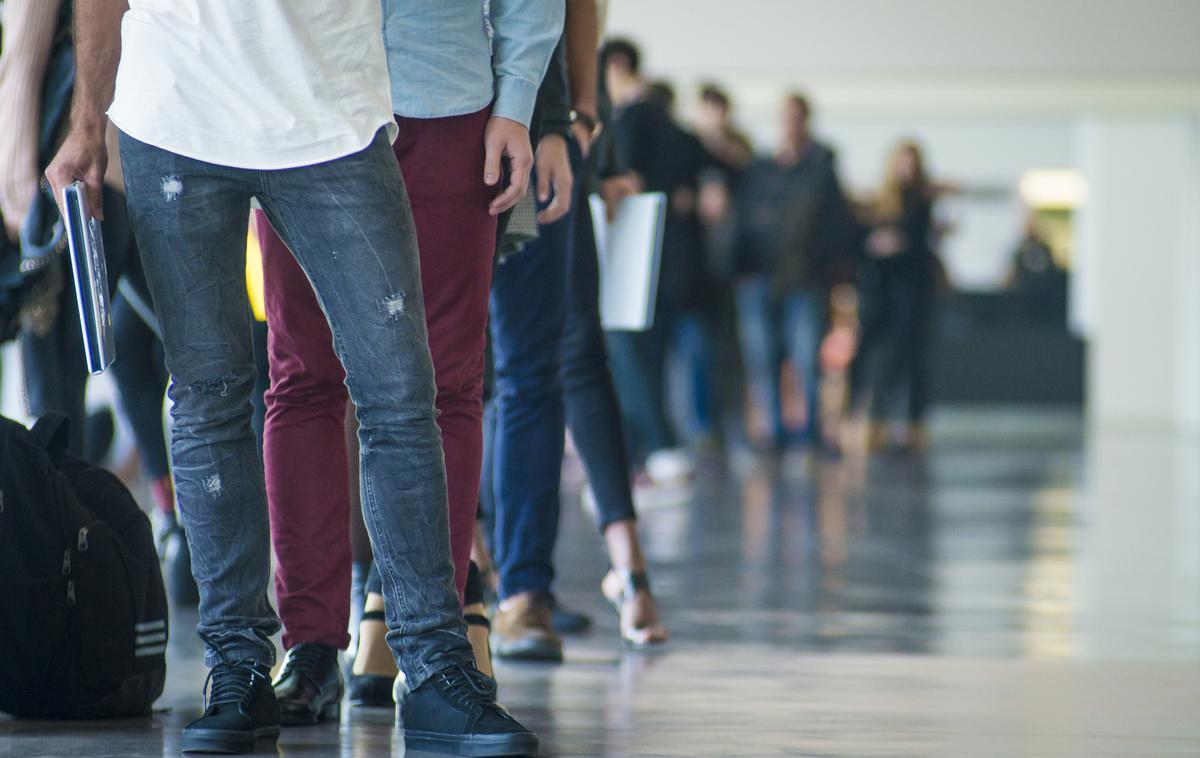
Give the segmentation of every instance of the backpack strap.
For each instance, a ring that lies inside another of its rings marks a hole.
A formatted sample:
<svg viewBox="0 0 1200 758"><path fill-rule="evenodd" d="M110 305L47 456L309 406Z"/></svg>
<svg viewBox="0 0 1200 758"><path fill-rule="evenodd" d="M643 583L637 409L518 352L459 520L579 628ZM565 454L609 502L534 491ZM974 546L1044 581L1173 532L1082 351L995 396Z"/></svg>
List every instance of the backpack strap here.
<svg viewBox="0 0 1200 758"><path fill-rule="evenodd" d="M52 459L57 463L61 463L69 445L69 436L68 432L69 422L68 417L61 413L52 411L40 417L30 431L32 437L35 443L46 449Z"/></svg>

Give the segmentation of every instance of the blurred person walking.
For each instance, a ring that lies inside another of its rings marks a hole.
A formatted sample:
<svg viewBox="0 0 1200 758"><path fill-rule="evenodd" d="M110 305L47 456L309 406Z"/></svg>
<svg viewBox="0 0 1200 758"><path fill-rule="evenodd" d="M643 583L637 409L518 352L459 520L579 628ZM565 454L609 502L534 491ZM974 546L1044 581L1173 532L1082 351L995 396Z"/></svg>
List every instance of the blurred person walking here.
<svg viewBox="0 0 1200 758"><path fill-rule="evenodd" d="M695 126L697 135L708 150L723 164L736 170L745 169L754 159L753 147L749 139L732 121L732 104L728 93L715 83L709 82L701 85L699 93L699 104Z"/></svg>
<svg viewBox="0 0 1200 758"><path fill-rule="evenodd" d="M753 147L749 139L734 123L731 100L727 92L712 82L701 85L695 127L697 135L710 153L720 161L721 166L708 168L701 175L697 209L704 233L706 264L714 287L706 320L709 338L712 395L709 404L712 416L713 442L723 446L726 430L739 423L745 395L740 346L737 330L736 299L733 284L733 239L735 231L734 197L738 190L744 171L754 159Z"/></svg>
<svg viewBox="0 0 1200 758"><path fill-rule="evenodd" d="M937 191L927 174L922 151L917 143L907 139L896 146L889 157L883 186L866 208L863 219L869 230L865 242L866 260L860 276L860 311L861 333L859 349L852 368L852 412L868 417L868 445L874 449L890 446L892 439L888 425L897 411L905 425L897 443L902 450L922 450L928 443L924 422L930 399L929 352L932 333L935 296L942 269L934 248L933 207Z"/></svg>
<svg viewBox="0 0 1200 758"><path fill-rule="evenodd" d="M612 122L612 103L603 77L598 75L599 28L587 24L593 0L581 0L568 6L568 69L573 115L572 136L584 159L577 166L574 206L575 234L569 245L565 316L559 374L562 385L567 424L590 481L585 495L606 546L611 567L601 582L601 593L618 614L620 635L625 643L638 649L666 641L670 633L660 621L638 532L621 411L609 366L607 345L599 314L599 263L588 197L595 192L604 198L610 216L614 215L623 199L637 191L636 180L618 159Z"/></svg>
<svg viewBox="0 0 1200 758"><path fill-rule="evenodd" d="M644 191L665 193L668 200L653 326L644 332L608 332L611 362L630 442L633 464L657 485L687 482L694 466L669 418L666 394L666 371L670 349L680 346L679 335L684 334L681 353L691 380L691 399L703 434L711 423L708 399L707 337L701 324L691 318L709 308L712 288L704 258L703 236L698 213L699 179L705 168L718 164L696 137L680 128L671 117L674 95L668 85L647 82L641 73L639 49L629 40L615 39L606 42L601 56L607 88L614 105L614 131L619 158L637 178Z"/></svg>
<svg viewBox="0 0 1200 758"><path fill-rule="evenodd" d="M834 151L812 137L810 101L797 92L786 97L781 110L782 143L774 156L757 160L745 170L737 195L733 253L738 321L744 364L752 399L766 422L769 449L777 452L786 448L792 436L785 420L781 374L785 359L800 373L804 395L805 419L804 440L821 447L835 444L823 437L820 422L818 353L826 322L829 271L834 258L850 250L853 228L848 207L839 182Z"/></svg>
<svg viewBox="0 0 1200 758"><path fill-rule="evenodd" d="M571 208L561 220L544 210L537 237L496 267L490 312L497 385L488 428L488 455L484 470L484 495L495 517L494 542L500 594L493 638L497 656L529 660L561 660L563 647L552 618L564 616L551 591L558 526L564 420L571 429L595 487L599 520L612 565L600 589L619 614L622 639L641 647L664 641L667 635L658 618L637 533L619 411L613 391L598 314L598 262L586 196L597 188L615 205L632 189L611 160L612 138L599 120L608 116L607 98L598 89L596 66L598 35L595 0L572 0L568 3L565 35L538 98L543 118L536 167L539 207L562 201ZM570 149L569 183L556 176L556 154L565 157ZM602 166L606 177L598 183L594 176Z"/></svg>

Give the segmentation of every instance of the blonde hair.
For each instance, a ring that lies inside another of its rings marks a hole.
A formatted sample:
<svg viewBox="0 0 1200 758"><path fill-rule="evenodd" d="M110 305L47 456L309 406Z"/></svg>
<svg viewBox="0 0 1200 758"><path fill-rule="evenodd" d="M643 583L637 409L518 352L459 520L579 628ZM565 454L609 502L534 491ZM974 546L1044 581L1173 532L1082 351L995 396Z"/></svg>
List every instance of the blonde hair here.
<svg viewBox="0 0 1200 758"><path fill-rule="evenodd" d="M913 195L920 197L928 197L931 193L931 185L926 172L922 150L916 140L906 139L896 145L889 156L884 183L870 208L871 214L876 222L885 223L894 221L902 215L905 209L906 200ZM906 153L910 155L914 164L913 174L910 179L901 176L898 167L900 156Z"/></svg>

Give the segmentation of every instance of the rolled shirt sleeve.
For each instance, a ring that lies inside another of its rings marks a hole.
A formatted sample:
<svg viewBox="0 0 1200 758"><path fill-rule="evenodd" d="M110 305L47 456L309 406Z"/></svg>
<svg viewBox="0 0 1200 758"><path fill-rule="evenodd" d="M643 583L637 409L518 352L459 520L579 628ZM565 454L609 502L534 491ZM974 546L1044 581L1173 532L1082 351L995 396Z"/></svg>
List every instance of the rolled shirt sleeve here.
<svg viewBox="0 0 1200 758"><path fill-rule="evenodd" d="M492 62L495 86L495 97L492 108L492 115L509 119L529 127L538 91L555 47L562 33L565 14L565 0L491 0L491 24L494 32Z"/></svg>

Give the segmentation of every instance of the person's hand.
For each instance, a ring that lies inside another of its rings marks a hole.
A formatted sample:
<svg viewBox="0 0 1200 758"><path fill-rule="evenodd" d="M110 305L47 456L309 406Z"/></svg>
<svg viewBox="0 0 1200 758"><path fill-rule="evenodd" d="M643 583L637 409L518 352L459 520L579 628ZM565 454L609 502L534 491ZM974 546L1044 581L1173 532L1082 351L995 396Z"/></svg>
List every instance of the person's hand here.
<svg viewBox="0 0 1200 758"><path fill-rule="evenodd" d="M893 257L903 250L904 242L903 238L896 230L889 228L881 228L872 232L867 239L867 248L872 257L883 259Z"/></svg>
<svg viewBox="0 0 1200 758"><path fill-rule="evenodd" d="M641 189L641 182L633 173L608 178L601 181L600 186L600 193L605 203L609 223L614 220L621 203L625 198L637 194Z"/></svg>
<svg viewBox="0 0 1200 758"><path fill-rule="evenodd" d="M36 153L36 136L32 148L17 156L0 155L0 164L6 168L9 175L7 185L0 188L0 214L3 218L4 231L9 241L15 244L20 241L20 229L32 203L39 190L39 170L35 159Z"/></svg>
<svg viewBox="0 0 1200 758"><path fill-rule="evenodd" d="M46 171L46 177L51 186L55 200L65 218L65 210L62 206L62 192L65 187L78 180L85 182L88 205L93 218L103 220L103 199L102 188L108 161L108 155L103 125L99 129L73 126Z"/></svg>
<svg viewBox="0 0 1200 758"><path fill-rule="evenodd" d="M486 125L484 138L485 146L484 183L489 186L497 186L502 178L502 159L507 158L509 162L509 184L489 204L489 213L494 216L512 208L524 195L527 190L533 159L528 130L525 126L513 120L501 117L491 117Z"/></svg>
<svg viewBox="0 0 1200 758"><path fill-rule="evenodd" d="M590 155L590 151L596 134L583 123L577 121L571 124L571 129L572 135L579 147L585 160Z"/></svg>
<svg viewBox="0 0 1200 758"><path fill-rule="evenodd" d="M562 218L570 210L572 198L573 177L569 158L566 138L559 134L547 134L540 139L536 153L535 160L537 171L537 198L540 203L545 203L553 198L549 205L537 214L538 224L550 224Z"/></svg>
<svg viewBox="0 0 1200 758"><path fill-rule="evenodd" d="M701 222L710 227L715 226L727 219L730 213L731 200L728 187L722 181L704 181L700 187L697 209Z"/></svg>

